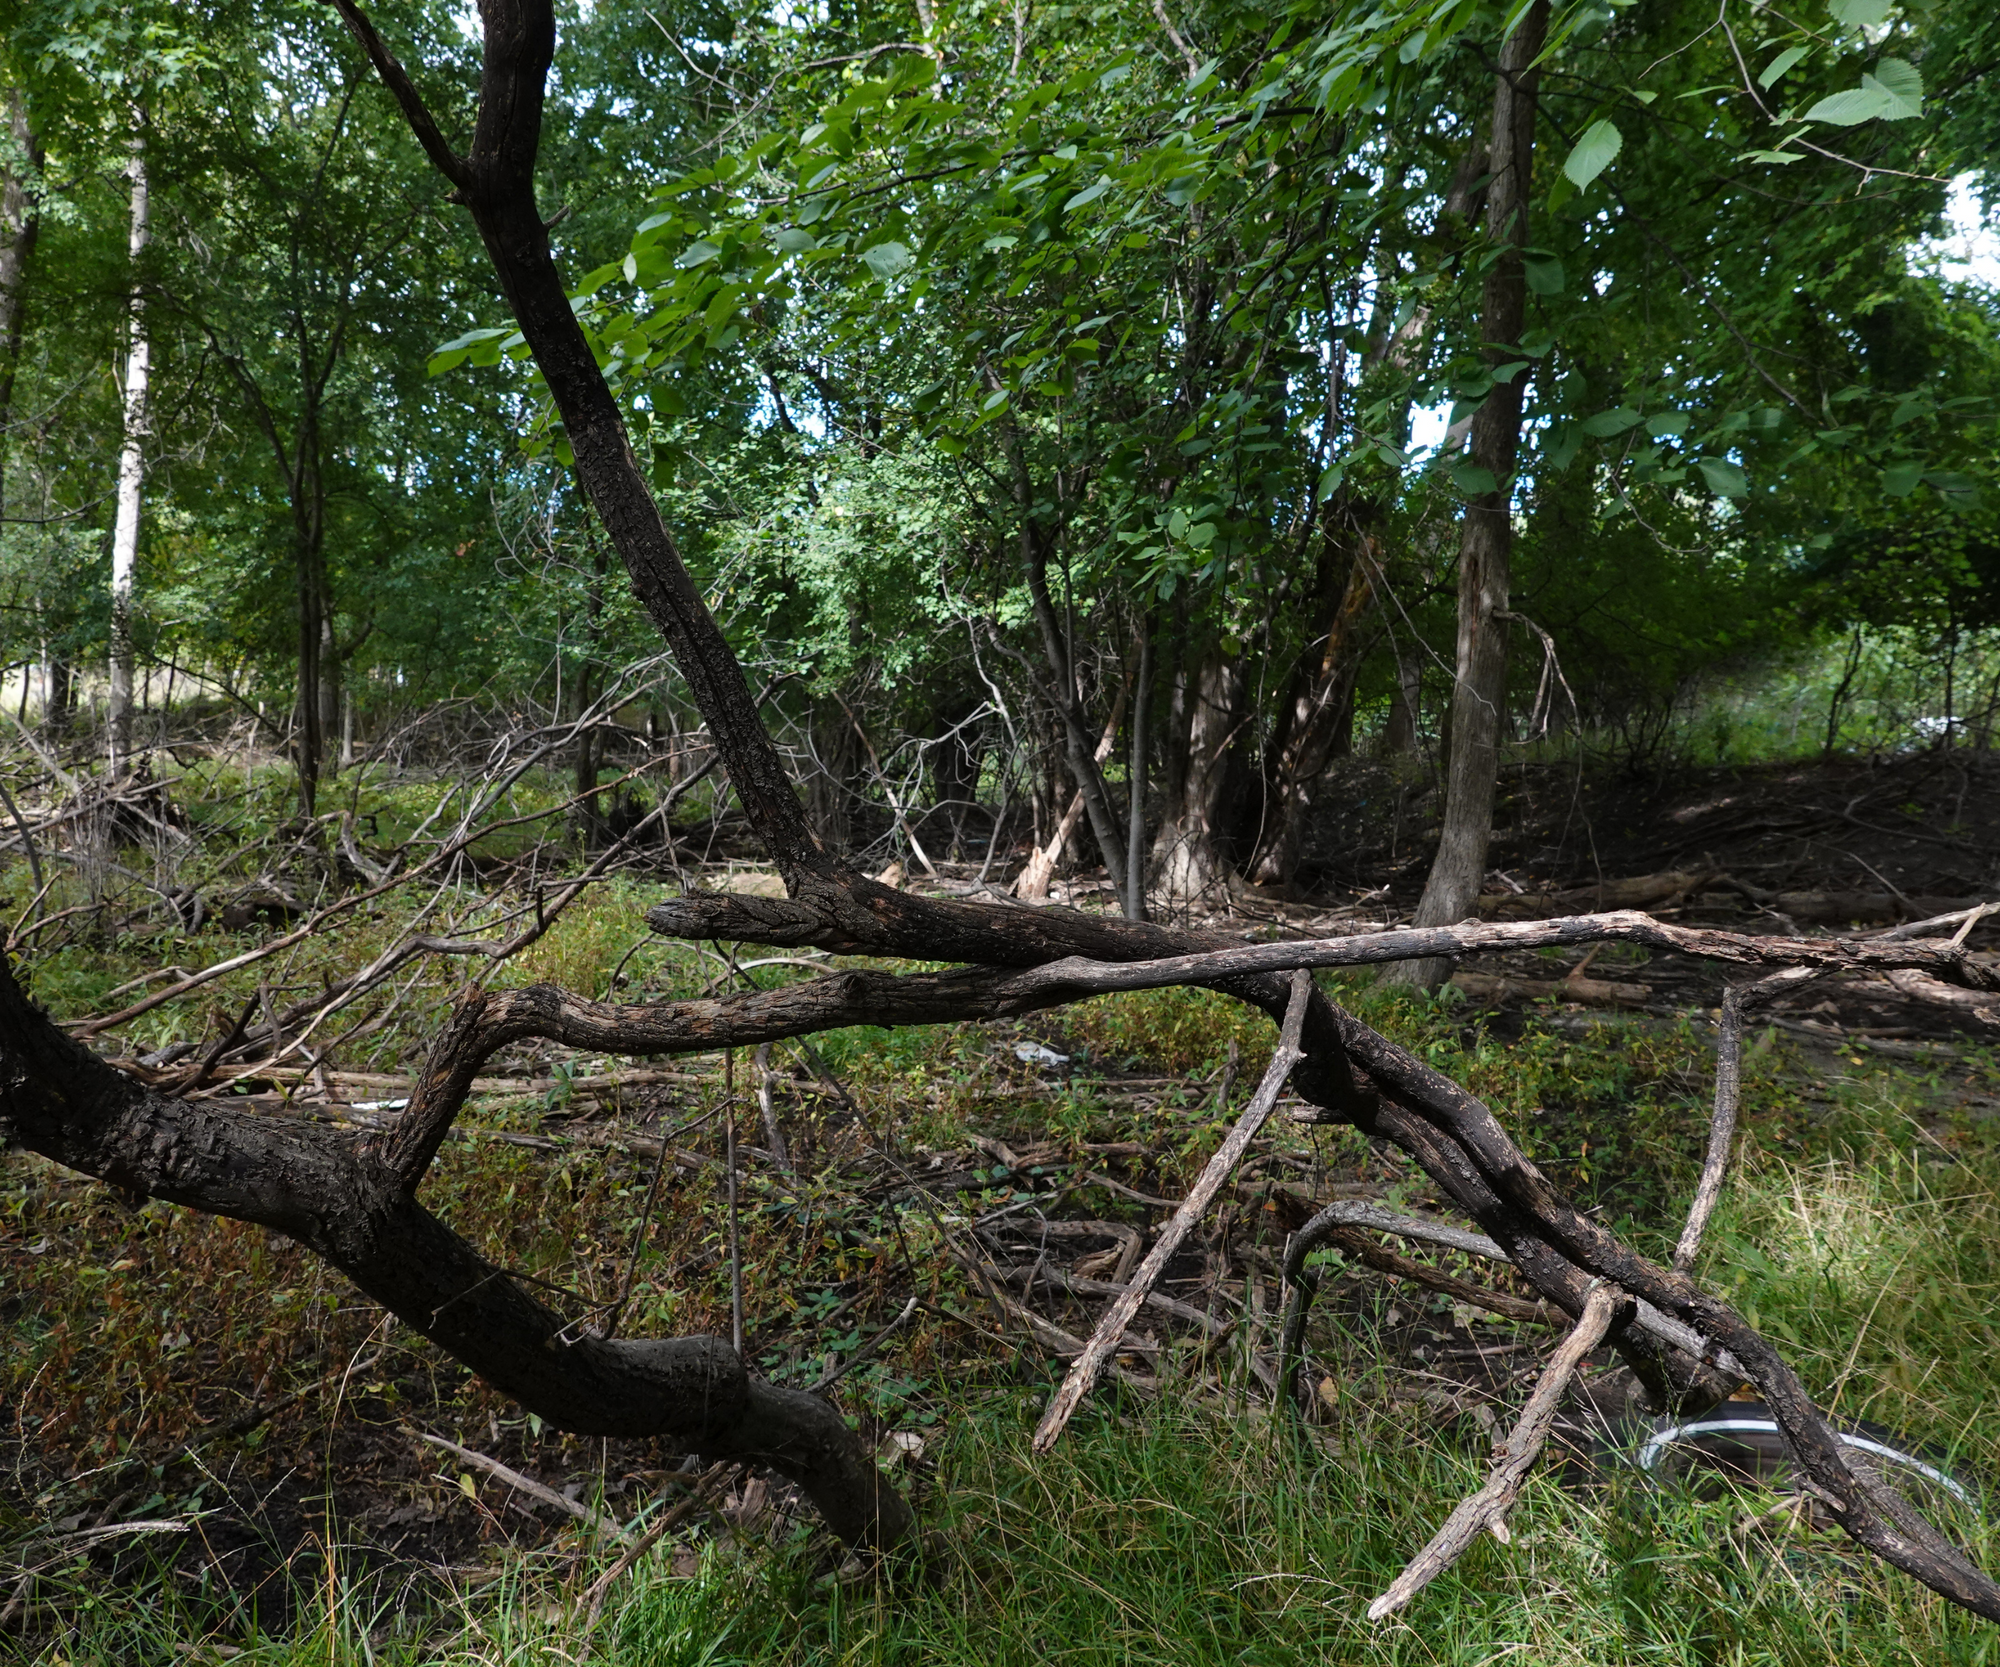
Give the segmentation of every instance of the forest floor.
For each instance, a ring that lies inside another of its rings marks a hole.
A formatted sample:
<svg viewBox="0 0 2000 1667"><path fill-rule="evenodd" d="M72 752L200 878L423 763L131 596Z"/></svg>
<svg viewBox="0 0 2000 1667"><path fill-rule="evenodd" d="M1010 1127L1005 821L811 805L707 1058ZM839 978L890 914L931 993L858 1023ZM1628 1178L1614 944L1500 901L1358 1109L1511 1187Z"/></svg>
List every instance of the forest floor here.
<svg viewBox="0 0 2000 1667"><path fill-rule="evenodd" d="M1050 1459L1025 1448L1039 1406L1269 1058L1269 1022L1205 991L1114 996L1021 1023L830 1034L753 1056L624 1062L529 1045L497 1055L425 1189L434 1210L581 1319L618 1297L637 1246L628 1333L730 1331L724 1119L738 1119L746 1347L767 1376L834 1394L920 1505L932 1547L924 1572L850 1578L782 1483L700 1471L657 1443L580 1441L540 1427L264 1230L118 1199L23 1153L0 1157L0 1647L28 1660L517 1661L1449 1661L1988 1660L1990 1635L1846 1548L1781 1481L1659 1487L1620 1463L1646 1432L1605 1358L1568 1414L1564 1463L1522 1503L1513 1546L1482 1549L1386 1629L1360 1614L1479 1473L1554 1334L1405 1278L1336 1258L1309 1334L1310 1423L1270 1416L1284 1235L1334 1197L1442 1209L1422 1173L1355 1134L1274 1120L1139 1322L1119 1367ZM1746 1048L1743 1150L1699 1272L1782 1345L1825 1405L1920 1442L1958 1476L2000 1477L1993 1354L2000 1328L2000 1033L1974 1006L1946 1007L1884 981L1846 980L1763 1015ZM1484 912L1500 918L1641 906L1665 918L1791 935L1881 927L2000 896L2000 760L1952 755L1589 780L1543 768L1510 782ZM1556 1180L1649 1253L1671 1248L1707 1129L1718 971L1618 946L1478 958L1435 999L1328 976L1340 999L1482 1095ZM1326 785L1315 894L1295 901L1242 888L1186 912L1259 938L1373 932L1407 919L1427 861L1423 783L1387 765L1352 763ZM429 962L394 1007L353 1010L342 1047L227 1065L199 1089L269 1113L360 1129L391 1114L464 966ZM601 884L492 977L653 999L810 972L647 938L638 917L659 880L640 871ZM397 926L395 894L378 909L94 1040L134 1072L365 960ZM193 968L286 931L283 914L173 935L54 933L25 962L58 1018L109 1012L163 964ZM587 1636L581 1596L618 1551L603 1523L640 1525L693 1490L702 1501L682 1534L632 1572ZM1520 1300L1508 1272L1412 1248L1425 1267ZM1987 1521L1954 1524L1989 1568L2000 1558ZM1080 875L1058 891L1101 906L1100 888ZM475 1454L569 1502L533 1497Z"/></svg>

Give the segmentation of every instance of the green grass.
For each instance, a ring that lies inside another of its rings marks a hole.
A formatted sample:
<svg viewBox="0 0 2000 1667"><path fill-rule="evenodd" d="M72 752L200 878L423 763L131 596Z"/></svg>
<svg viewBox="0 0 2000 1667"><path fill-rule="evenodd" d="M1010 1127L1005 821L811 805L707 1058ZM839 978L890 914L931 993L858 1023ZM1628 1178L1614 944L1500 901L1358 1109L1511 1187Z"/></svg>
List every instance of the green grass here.
<svg viewBox="0 0 2000 1667"><path fill-rule="evenodd" d="M807 1535L710 1551L694 1578L675 1578L664 1555L643 1563L588 1639L576 1619L578 1596L603 1562L512 1555L502 1577L413 1622L378 1582L338 1582L303 1595L303 1618L286 1639L231 1638L254 1662L303 1667L599 1663L611 1667L904 1663L938 1667L1343 1663L1591 1664L2000 1663L2000 1636L1832 1535L1798 1529L1760 1493L1703 1500L1618 1480L1598 1491L1568 1492L1538 1477L1516 1511L1512 1546L1483 1543L1394 1622L1370 1626L1364 1609L1481 1474L1483 1439L1422 1407L1348 1398L1335 1423L1295 1440L1258 1411L1225 1418L1198 1404L1093 1403L1050 1459L1026 1450L1043 1391L1003 1388L955 1400L939 1430L924 1519L934 1550L923 1578L904 1571L841 1590L824 1583L825 1546ZM1882 1079L1869 1078L1830 1118L1821 1148L1798 1156L1753 1133L1742 1173L1716 1226L1703 1274L1757 1314L1824 1400L1947 1448L1975 1473L2000 1478L2000 1413L1992 1364L2000 1311L2000 1156L1986 1124L1915 1137ZM39 1657L46 1665L161 1660L191 1641L191 1625L136 1588L125 1602L99 1593L72 1641ZM1957 1523L1978 1561L2000 1566L1993 1524Z"/></svg>

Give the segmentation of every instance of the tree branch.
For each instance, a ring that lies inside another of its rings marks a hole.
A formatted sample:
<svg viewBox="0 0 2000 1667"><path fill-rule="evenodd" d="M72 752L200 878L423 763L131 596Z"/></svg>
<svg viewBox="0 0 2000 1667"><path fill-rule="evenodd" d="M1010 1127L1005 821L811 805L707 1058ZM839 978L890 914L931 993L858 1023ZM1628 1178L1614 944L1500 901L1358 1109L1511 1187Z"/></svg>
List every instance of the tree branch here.
<svg viewBox="0 0 2000 1667"><path fill-rule="evenodd" d="M469 187L471 176L467 161L452 150L404 68L389 51L365 13L351 0L330 0L400 107L407 123L436 169L461 190Z"/></svg>

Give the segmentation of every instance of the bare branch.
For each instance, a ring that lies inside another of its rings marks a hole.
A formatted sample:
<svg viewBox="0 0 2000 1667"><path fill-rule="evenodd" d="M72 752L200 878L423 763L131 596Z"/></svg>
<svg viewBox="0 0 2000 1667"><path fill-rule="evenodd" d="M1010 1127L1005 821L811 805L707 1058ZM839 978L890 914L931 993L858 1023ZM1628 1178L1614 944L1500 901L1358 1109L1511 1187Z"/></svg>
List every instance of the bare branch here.
<svg viewBox="0 0 2000 1667"><path fill-rule="evenodd" d="M470 186L472 177L467 161L450 147L403 66L389 51L365 13L351 0L331 0L402 110L405 120L434 166L461 191Z"/></svg>
<svg viewBox="0 0 2000 1667"><path fill-rule="evenodd" d="M1497 1450L1490 1479L1479 1492L1464 1500L1386 1591L1369 1604L1368 1619L1379 1620L1401 1608L1464 1553L1483 1530L1505 1544L1509 1537L1505 1521L1543 1447L1565 1388L1586 1355L1603 1341L1622 1293L1602 1283L1592 1290L1579 1320L1546 1367L1514 1431Z"/></svg>
<svg viewBox="0 0 2000 1667"><path fill-rule="evenodd" d="M1721 1194L1737 1120L1740 1101L1740 1048L1743 1005L1736 989L1724 990L1717 1041L1714 1103L1704 1167L1672 1260L1674 1270L1684 1273L1694 1265L1708 1220Z"/></svg>
<svg viewBox="0 0 2000 1667"><path fill-rule="evenodd" d="M1293 973L1291 995L1279 1043L1255 1096L1169 1222L1165 1225L1125 1291L1104 1316L1037 1427L1032 1443L1035 1453L1045 1454L1052 1448L1107 1361L1115 1354L1126 1330L1188 1232L1192 1230L1269 1115L1293 1066L1303 1057L1300 1043L1311 980L1306 972Z"/></svg>

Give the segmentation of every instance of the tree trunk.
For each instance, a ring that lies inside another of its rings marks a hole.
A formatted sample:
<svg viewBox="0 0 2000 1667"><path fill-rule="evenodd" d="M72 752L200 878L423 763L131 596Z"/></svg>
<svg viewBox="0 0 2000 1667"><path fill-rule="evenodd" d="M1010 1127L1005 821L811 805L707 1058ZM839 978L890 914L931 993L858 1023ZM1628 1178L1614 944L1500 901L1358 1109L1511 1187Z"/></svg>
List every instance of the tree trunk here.
<svg viewBox="0 0 2000 1667"><path fill-rule="evenodd" d="M1362 653L1361 626L1375 602L1379 569L1377 539L1360 521L1368 517L1373 504L1343 500L1328 506L1329 516L1348 523L1346 540L1329 533L1322 559L1319 592L1328 622L1325 632L1296 668L1266 769L1266 802L1271 820L1251 877L1259 885L1286 885L1292 880L1301 852L1310 805L1310 789L1345 742L1351 745L1354 688ZM1335 556L1343 543L1350 554L1343 571Z"/></svg>
<svg viewBox="0 0 2000 1667"><path fill-rule="evenodd" d="M1019 524L1018 541L1030 597L1052 679L1050 697L1062 725L1069 764L1115 895L1127 897L1123 842L1082 704L1069 645L1048 586L1048 539L1035 514L1033 487L1018 428L1010 418L1003 430Z"/></svg>
<svg viewBox="0 0 2000 1667"><path fill-rule="evenodd" d="M327 720L329 691L337 691L338 661L334 639L330 588L324 561L325 500L317 406L310 394L316 383L304 361L305 336L301 328L302 387L308 395L296 439L289 485L292 505L298 625L298 665L296 761L300 815L310 820L316 813L317 788L324 772L327 738L333 727Z"/></svg>
<svg viewBox="0 0 2000 1667"><path fill-rule="evenodd" d="M1495 486L1469 501L1461 532L1455 683L1451 708L1444 822L1440 843L1415 919L1418 925L1450 925L1472 914L1485 870L1505 704L1507 659L1505 617L1509 603L1513 475L1523 406L1525 371L1518 371L1490 390L1471 422L1470 461L1491 476ZM1537 0L1502 48L1493 114L1485 231L1501 251L1484 280L1481 329L1490 361L1511 357L1525 320L1526 286L1520 250L1526 241L1538 72L1534 67L1546 33L1548 0ZM1404 963L1391 974L1395 980L1435 988L1451 974L1448 959Z"/></svg>
<svg viewBox="0 0 2000 1667"><path fill-rule="evenodd" d="M1084 808L1085 798L1082 789L1077 789L1046 845L1037 845L1012 888L1012 894L1025 901L1038 901L1047 897L1052 879ZM1093 753L1093 761L1100 764L1110 756L1118 728L1123 720L1128 693L1121 687L1104 731Z"/></svg>
<svg viewBox="0 0 2000 1667"><path fill-rule="evenodd" d="M1183 907L1207 895L1225 898L1229 870L1217 847L1228 768L1228 753L1238 728L1246 686L1242 657L1228 657L1218 649L1210 651L1188 682L1185 715L1185 760L1177 795L1167 806L1153 844L1154 889Z"/></svg>
<svg viewBox="0 0 2000 1667"><path fill-rule="evenodd" d="M130 182L129 257L134 287L129 301L127 361L123 405L123 436L118 469L117 502L111 561L108 738L108 771L115 779L129 770L132 749L135 654L132 629L133 592L140 530L148 419L150 344L145 324L143 298L138 290L138 267L150 238L149 186L140 114L135 110L128 175Z"/></svg>
<svg viewBox="0 0 2000 1667"><path fill-rule="evenodd" d="M1389 754L1401 756L1414 755L1418 748L1421 694L1421 671L1414 647L1396 645L1395 650L1396 680L1384 729L1384 744Z"/></svg>
<svg viewBox="0 0 2000 1667"><path fill-rule="evenodd" d="M595 536L593 524L586 520L585 535L591 558L591 576L585 591L584 658L578 674L576 705L579 719L588 713L601 691L602 673L600 659L607 553ZM599 727L593 723L580 728L576 738L575 765L575 792L579 800L579 821L583 829L586 847L600 837L605 825L598 795L598 782L602 744Z"/></svg>
<svg viewBox="0 0 2000 1667"><path fill-rule="evenodd" d="M40 173L41 150L29 122L24 99L17 87L8 87L5 98L11 153L23 162L22 173L0 164L0 518L5 518L5 474L8 433L25 318L25 285L40 227L38 182L30 176Z"/></svg>
<svg viewBox="0 0 2000 1667"><path fill-rule="evenodd" d="M1147 719L1153 668L1153 625L1150 618L1142 615L1139 663L1133 692L1128 792L1128 835L1124 913L1129 920L1142 921L1147 918L1146 869L1144 848L1145 786L1148 757Z"/></svg>

